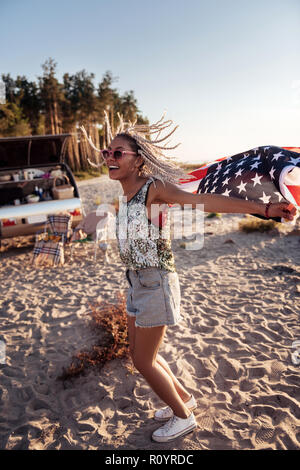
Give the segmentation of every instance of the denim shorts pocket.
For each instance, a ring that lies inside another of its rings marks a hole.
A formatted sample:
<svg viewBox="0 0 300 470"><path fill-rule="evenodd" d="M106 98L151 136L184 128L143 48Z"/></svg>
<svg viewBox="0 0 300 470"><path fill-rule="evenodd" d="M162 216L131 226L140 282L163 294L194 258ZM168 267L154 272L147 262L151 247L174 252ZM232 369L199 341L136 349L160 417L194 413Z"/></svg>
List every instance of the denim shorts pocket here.
<svg viewBox="0 0 300 470"><path fill-rule="evenodd" d="M150 289L156 289L160 287L161 285L161 278L159 273L158 270L149 271L147 270L142 270L138 272L138 277L140 285L145 288Z"/></svg>

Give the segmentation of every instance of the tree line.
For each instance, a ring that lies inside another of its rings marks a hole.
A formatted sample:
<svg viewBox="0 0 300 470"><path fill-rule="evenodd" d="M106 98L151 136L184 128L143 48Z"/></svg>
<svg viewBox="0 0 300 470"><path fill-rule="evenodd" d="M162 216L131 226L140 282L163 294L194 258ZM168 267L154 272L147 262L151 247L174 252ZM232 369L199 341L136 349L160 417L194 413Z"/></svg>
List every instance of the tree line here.
<svg viewBox="0 0 300 470"><path fill-rule="evenodd" d="M122 114L125 119L132 121L136 119L138 123L145 123L149 122L139 111L137 101L132 90L120 95L114 85L117 80L110 71L105 72L101 81L98 85L94 84L95 75L82 70L74 74L65 73L61 83L56 76L56 62L50 57L42 66L42 74L38 78L37 82L28 80L25 76L18 76L14 79L8 74L2 74L1 79L5 86L5 100L0 106L0 137L69 133L73 133L67 151L67 161L73 171L89 170L88 158L92 161L97 162L97 154L78 133L79 126L83 125L91 136L96 146L103 148L108 145L104 116L104 110L108 114L112 130L118 121L117 114Z"/></svg>

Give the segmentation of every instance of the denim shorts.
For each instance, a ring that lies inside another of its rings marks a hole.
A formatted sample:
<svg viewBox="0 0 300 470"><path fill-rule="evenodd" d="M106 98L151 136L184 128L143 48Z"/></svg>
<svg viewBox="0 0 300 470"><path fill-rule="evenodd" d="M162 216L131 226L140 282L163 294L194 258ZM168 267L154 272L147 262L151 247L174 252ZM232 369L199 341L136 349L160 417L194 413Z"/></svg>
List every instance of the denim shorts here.
<svg viewBox="0 0 300 470"><path fill-rule="evenodd" d="M152 327L165 325L169 326L177 324L180 319L180 287L177 273L153 267L136 270L127 270L126 275L129 285L129 289L127 299L127 315L136 317L135 325L139 327Z"/></svg>

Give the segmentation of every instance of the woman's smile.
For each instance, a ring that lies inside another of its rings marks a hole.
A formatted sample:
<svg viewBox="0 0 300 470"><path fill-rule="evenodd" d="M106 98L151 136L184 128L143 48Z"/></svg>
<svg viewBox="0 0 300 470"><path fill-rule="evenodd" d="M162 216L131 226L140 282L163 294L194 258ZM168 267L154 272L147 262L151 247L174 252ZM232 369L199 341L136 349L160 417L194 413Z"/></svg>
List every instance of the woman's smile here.
<svg viewBox="0 0 300 470"><path fill-rule="evenodd" d="M117 170L120 168L118 166L114 165L109 165L108 167L110 172L111 171Z"/></svg>

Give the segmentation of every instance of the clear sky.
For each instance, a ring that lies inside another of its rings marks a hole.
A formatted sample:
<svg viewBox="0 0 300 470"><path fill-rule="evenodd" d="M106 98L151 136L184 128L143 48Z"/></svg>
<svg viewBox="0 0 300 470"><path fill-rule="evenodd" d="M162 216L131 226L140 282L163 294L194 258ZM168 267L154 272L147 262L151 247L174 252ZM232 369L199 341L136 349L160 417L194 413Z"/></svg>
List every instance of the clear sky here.
<svg viewBox="0 0 300 470"><path fill-rule="evenodd" d="M42 74L41 64L51 56L57 63L58 79L66 72L74 73L83 69L95 75L95 85L100 82L105 71L110 70L118 79L116 86L120 93L133 89L140 109L152 122L158 120L164 111L179 127L174 136L174 143L182 142L174 154L183 161L202 162L230 155L262 145L300 146L300 0L103 0L0 0L0 73L9 73L14 77L25 74L32 81Z"/></svg>

